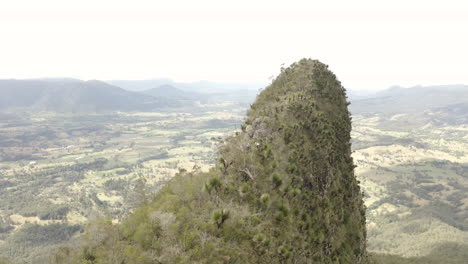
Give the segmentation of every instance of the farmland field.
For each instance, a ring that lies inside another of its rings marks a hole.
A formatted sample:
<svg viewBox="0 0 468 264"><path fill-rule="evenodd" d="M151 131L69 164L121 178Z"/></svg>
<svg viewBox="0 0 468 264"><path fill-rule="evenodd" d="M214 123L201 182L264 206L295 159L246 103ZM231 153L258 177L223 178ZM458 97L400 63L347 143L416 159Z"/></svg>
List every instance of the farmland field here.
<svg viewBox="0 0 468 264"><path fill-rule="evenodd" d="M56 248L66 243L76 243L74 238L80 236L87 223L96 219L109 218L116 222L122 221L135 206L151 198L154 193L180 170L207 170L214 165L216 149L223 137L235 132L243 121L247 104L224 103L176 111L97 114L54 114L46 112L30 113L0 114L0 256L29 263L43 263ZM468 247L468 133L466 122L442 122L436 113L427 112L425 116L406 114L354 114L352 137L357 176L364 192L367 209L368 250L372 253L418 258L444 252L444 259L464 260Z"/></svg>
<svg viewBox="0 0 468 264"><path fill-rule="evenodd" d="M115 222L121 221L130 210L153 194L180 169L193 170L208 170L213 164L216 147L222 137L239 128L246 109L235 104L200 108L191 111L148 113L74 114L28 113L1 115L0 123L0 256L16 259L45 261L51 250L62 243L79 234L85 224L92 219L108 217ZM63 230L58 234L51 234L50 225ZM26 233L37 234L37 239L26 237Z"/></svg>
<svg viewBox="0 0 468 264"><path fill-rule="evenodd" d="M368 116L354 115L354 129L352 134L355 150L353 157L357 167L355 172L365 193L365 201L367 208L368 251L376 253L410 257L437 256L445 261L456 260L462 261L467 258L468 240L468 129L467 124L457 124L449 123L434 125L432 117L424 122L424 118L416 118L412 116L398 115L388 116L375 114Z"/></svg>

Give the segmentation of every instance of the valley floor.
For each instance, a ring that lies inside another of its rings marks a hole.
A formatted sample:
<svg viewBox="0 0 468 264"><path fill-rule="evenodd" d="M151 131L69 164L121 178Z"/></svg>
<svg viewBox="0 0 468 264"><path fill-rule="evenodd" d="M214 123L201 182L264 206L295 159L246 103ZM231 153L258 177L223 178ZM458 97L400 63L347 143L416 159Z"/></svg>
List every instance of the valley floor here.
<svg viewBox="0 0 468 264"><path fill-rule="evenodd" d="M77 236L88 221L102 217L109 217L118 223L136 206L151 196L180 169L191 170L195 169L206 170L213 165L215 149L221 138L239 128L246 109L236 105L224 106L201 107L196 111L157 113L125 113L82 115L41 113L33 113L4 117L0 123L0 257L31 263L43 263L55 248Z"/></svg>
<svg viewBox="0 0 468 264"><path fill-rule="evenodd" d="M407 257L422 257L449 251L454 258L465 253L468 247L468 127L464 125L454 125L434 126L429 123L419 127L396 125L405 121L411 124L403 115L387 117L376 115L370 117L354 116L354 131L352 135L356 148L353 157L357 166L356 174L366 195L368 239L368 251L377 253L390 254Z"/></svg>
<svg viewBox="0 0 468 264"><path fill-rule="evenodd" d="M180 169L197 169L206 170L213 165L215 149L222 137L239 129L245 114L246 106L228 105L185 112L159 113L119 113L104 115L62 115L43 113L0 117L0 256L32 263L46 261L48 253L79 235L85 223L99 217L110 217L117 223L135 206L149 197ZM409 116L402 115L386 116L377 115L353 115L354 127L352 135L357 176L366 195L368 239L368 250L373 253L398 255L391 259L432 256L437 251L449 252L454 259L461 257L468 248L468 127L464 125L435 125L430 122L415 125Z"/></svg>

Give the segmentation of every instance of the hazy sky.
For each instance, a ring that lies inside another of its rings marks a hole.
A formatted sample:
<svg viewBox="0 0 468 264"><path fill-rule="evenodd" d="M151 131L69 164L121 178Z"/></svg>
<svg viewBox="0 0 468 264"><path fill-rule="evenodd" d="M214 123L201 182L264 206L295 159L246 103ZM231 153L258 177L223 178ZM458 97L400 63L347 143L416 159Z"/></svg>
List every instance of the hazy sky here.
<svg viewBox="0 0 468 264"><path fill-rule="evenodd" d="M268 82L269 77L277 74L282 63L289 64L303 57L318 59L329 65L347 88L362 89L382 89L395 84L406 86L435 84L468 83L468 1L394 0L312 1L196 0L183 1L95 0L1 0L0 5L0 78L73 77L84 79L142 79L166 77L179 81L191 81L204 80L234 82Z"/></svg>

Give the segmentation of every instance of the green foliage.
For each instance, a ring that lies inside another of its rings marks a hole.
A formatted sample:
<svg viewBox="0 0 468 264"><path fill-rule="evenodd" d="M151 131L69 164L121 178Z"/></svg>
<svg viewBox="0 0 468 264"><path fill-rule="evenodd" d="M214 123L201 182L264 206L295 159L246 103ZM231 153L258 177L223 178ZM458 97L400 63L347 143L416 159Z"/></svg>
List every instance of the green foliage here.
<svg viewBox="0 0 468 264"><path fill-rule="evenodd" d="M221 209L222 210L217 210L214 212L212 217L218 229L222 227L225 221L229 219L230 213L230 211L229 210Z"/></svg>
<svg viewBox="0 0 468 264"><path fill-rule="evenodd" d="M222 185L222 184L219 178L217 177L213 177L215 178L211 178L205 185L205 190L206 188L207 192L211 194L212 192L213 191L218 192L220 189Z"/></svg>
<svg viewBox="0 0 468 264"><path fill-rule="evenodd" d="M10 238L17 244L28 245L32 246L37 245L53 244L68 240L74 234L81 229L78 225L71 226L64 224L52 224L46 225L28 224L23 227Z"/></svg>
<svg viewBox="0 0 468 264"><path fill-rule="evenodd" d="M242 131L224 141L220 146L218 167L206 173L181 171L147 203L138 208L120 225L102 223L97 226L105 232L102 236L97 229L88 239L80 254L74 254L71 258L99 263L142 263L149 260L155 263L367 263L366 252L365 210L362 200L362 195L353 172L354 167L350 147L350 136L351 124L344 89L325 65L317 61L304 59L283 70L273 83L260 94L250 110ZM124 262L108 262L111 251L115 260Z"/></svg>
<svg viewBox="0 0 468 264"><path fill-rule="evenodd" d="M261 198L260 196L260 200L263 204L267 204L269 202L270 198L269 194L262 194Z"/></svg>
<svg viewBox="0 0 468 264"><path fill-rule="evenodd" d="M273 173L272 180L272 181L274 188L279 188L282 184L282 179L275 173L274 175Z"/></svg>

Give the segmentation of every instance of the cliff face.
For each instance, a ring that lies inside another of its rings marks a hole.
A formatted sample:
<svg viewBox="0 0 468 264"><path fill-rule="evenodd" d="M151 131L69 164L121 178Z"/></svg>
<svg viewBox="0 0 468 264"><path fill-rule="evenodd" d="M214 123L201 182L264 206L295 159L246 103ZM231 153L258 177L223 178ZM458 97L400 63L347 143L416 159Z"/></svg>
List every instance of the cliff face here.
<svg viewBox="0 0 468 264"><path fill-rule="evenodd" d="M86 260L90 263L366 263L365 211L360 190L354 174L350 146L351 123L344 89L324 64L313 60L304 59L286 69L259 96L249 111L241 132L227 139L221 144L217 166L207 173L182 171L147 204L139 208L121 225L115 226L106 221L91 224L80 250L61 249L55 257L57 263L71 263Z"/></svg>
<svg viewBox="0 0 468 264"><path fill-rule="evenodd" d="M291 251L292 259L304 263L316 261L320 263L332 262L338 260L342 263L361 263L365 254L365 211L360 190L353 171L354 166L351 156L350 134L351 122L344 90L334 74L328 70L327 66L317 61L304 59L281 72L274 82L260 94L250 110L242 132L236 137L230 139L220 153L228 164L232 163L226 175L234 175L238 172L249 171L253 178L249 180L249 192L259 196L265 194L271 197L267 210L263 214L264 219L275 219L284 217L285 221L273 222L261 232L272 237L280 236L275 247L287 247ZM291 213L286 216L280 211L284 205ZM276 182L282 182L277 188L270 186Z"/></svg>

